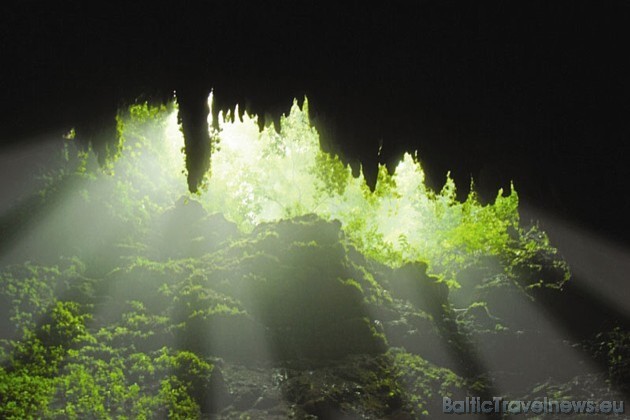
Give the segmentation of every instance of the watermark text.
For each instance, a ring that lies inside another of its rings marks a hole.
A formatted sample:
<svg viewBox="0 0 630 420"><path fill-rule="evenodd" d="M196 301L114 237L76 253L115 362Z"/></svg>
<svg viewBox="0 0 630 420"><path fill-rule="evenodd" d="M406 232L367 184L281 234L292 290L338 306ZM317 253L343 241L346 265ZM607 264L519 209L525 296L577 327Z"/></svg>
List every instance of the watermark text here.
<svg viewBox="0 0 630 420"><path fill-rule="evenodd" d="M448 397L443 397L443 413L456 414L490 414L494 413L519 414L617 414L624 413L624 401L593 401L551 400L546 397L541 400L532 400L528 401L516 400L506 400L501 397L493 397L492 400L483 400L479 397L467 397L463 400L453 400Z"/></svg>

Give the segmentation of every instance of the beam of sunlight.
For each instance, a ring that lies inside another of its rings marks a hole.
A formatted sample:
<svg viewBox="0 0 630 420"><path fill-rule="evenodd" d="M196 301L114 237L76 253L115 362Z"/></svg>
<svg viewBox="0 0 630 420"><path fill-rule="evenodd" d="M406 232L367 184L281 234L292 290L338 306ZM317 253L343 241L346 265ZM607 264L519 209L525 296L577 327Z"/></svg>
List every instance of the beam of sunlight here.
<svg viewBox="0 0 630 420"><path fill-rule="evenodd" d="M609 306L630 319L630 289L628 285L628 273L630 273L630 249L626 246L614 242L596 233L561 219L553 215L530 206L524 206L523 213L540 222L541 227L548 233L562 256L568 263L578 285L585 288L588 292L600 298Z"/></svg>
<svg viewBox="0 0 630 420"><path fill-rule="evenodd" d="M34 174L44 175L50 164L50 157L58 154L60 147L60 139L49 138L27 141L28 146L15 146L10 149L0 150L0 195L2 199L0 203L0 215L6 214L21 198L35 193L42 187L43 180Z"/></svg>

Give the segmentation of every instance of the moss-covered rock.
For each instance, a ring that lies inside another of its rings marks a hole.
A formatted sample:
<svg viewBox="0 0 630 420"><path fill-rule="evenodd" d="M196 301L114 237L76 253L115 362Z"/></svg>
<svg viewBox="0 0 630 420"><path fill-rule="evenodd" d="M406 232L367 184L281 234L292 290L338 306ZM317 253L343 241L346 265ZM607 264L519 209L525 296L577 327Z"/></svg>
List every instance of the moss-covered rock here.
<svg viewBox="0 0 630 420"><path fill-rule="evenodd" d="M43 417L131 417L242 418L440 418L442 396L485 395L496 390L518 396L554 392L576 393L571 377L619 385L626 376L623 362L628 340L622 329L601 338L594 351L610 370L606 379L590 371L575 375L574 359L566 357L575 347L552 336L536 303L542 289L560 293L562 268L535 252L507 266L496 258L481 258L458 277L461 288L453 289L427 272L427 266L419 261L394 268L365 257L343 233L339 222L328 222L311 215L259 225L251 233L240 233L220 216L207 214L195 201L182 201L162 215L173 220L148 247L133 248L137 253L119 260L117 267L97 277L77 259L61 259L57 267L27 263L3 268L0 313L5 315L0 346L0 388L4 415ZM20 390L33 388L36 398L25 398Z"/></svg>
<svg viewBox="0 0 630 420"><path fill-rule="evenodd" d="M161 259L173 258L174 259L198 257L215 251L239 235L239 231L235 224L227 221L223 215L218 213L209 215L198 201L184 196L157 218L154 229L149 237L149 255L154 258Z"/></svg>

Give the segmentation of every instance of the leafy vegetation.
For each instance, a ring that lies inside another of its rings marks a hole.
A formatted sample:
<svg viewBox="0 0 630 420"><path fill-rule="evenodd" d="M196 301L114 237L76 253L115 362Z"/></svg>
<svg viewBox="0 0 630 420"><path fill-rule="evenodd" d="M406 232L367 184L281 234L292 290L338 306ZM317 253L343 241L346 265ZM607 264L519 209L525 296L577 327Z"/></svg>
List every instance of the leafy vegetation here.
<svg viewBox="0 0 630 420"><path fill-rule="evenodd" d="M212 175L200 193L188 196L176 104L158 107L138 103L118 115L118 146L100 166L91 150L81 150L68 140L59 157L59 167L45 175L46 185L38 197L49 211L34 237L24 239L0 270L0 418L196 418L214 413L232 419L247 411L263 417L322 416L352 413L379 418L404 412L417 418L438 413L437 397L491 389L481 371L468 367L475 360L469 348L474 337L514 345L519 334L535 333L538 325L513 313L511 295L530 303L541 290L562 288L570 273L541 229L520 224L517 191L499 192L493 203L482 205L473 189L465 202L457 202L454 182L449 176L439 193L427 188L417 155L405 154L392 174L381 165L374 192L337 157L320 150L317 131L309 125L307 100L300 107L296 101L278 127L258 128L256 117L229 112L220 115L219 132L213 132ZM602 348L613 365L622 365L625 337L619 333Z"/></svg>

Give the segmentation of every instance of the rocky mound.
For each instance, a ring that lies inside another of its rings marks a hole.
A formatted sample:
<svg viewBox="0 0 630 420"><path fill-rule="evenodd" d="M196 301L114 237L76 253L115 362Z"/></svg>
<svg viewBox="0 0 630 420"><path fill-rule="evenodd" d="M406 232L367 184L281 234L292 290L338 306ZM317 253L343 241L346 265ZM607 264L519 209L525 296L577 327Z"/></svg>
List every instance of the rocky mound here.
<svg viewBox="0 0 630 420"><path fill-rule="evenodd" d="M558 291L562 283L552 261L539 254L499 272L494 261L482 261L467 274L461 289L451 289L427 272L427 265L417 262L392 269L362 256L342 232L340 224L306 216L261 225L244 235L220 215L207 215L197 204L181 202L163 215L165 229L145 240L147 244L132 257L117 254L115 261L125 262L101 277L92 277L79 259L66 259L51 267L27 263L3 268L1 279L0 308L1 333L0 412L3 417L127 417L306 418L435 418L441 416L441 398L498 395L533 398L550 394L587 399L585 384L602 399L615 397L611 384L625 381L628 366L614 363L627 348L627 332L621 330L600 340L611 345L595 349L611 370L604 373L586 363L588 352L551 327L537 304L544 290ZM183 211L189 223L177 225Z"/></svg>

